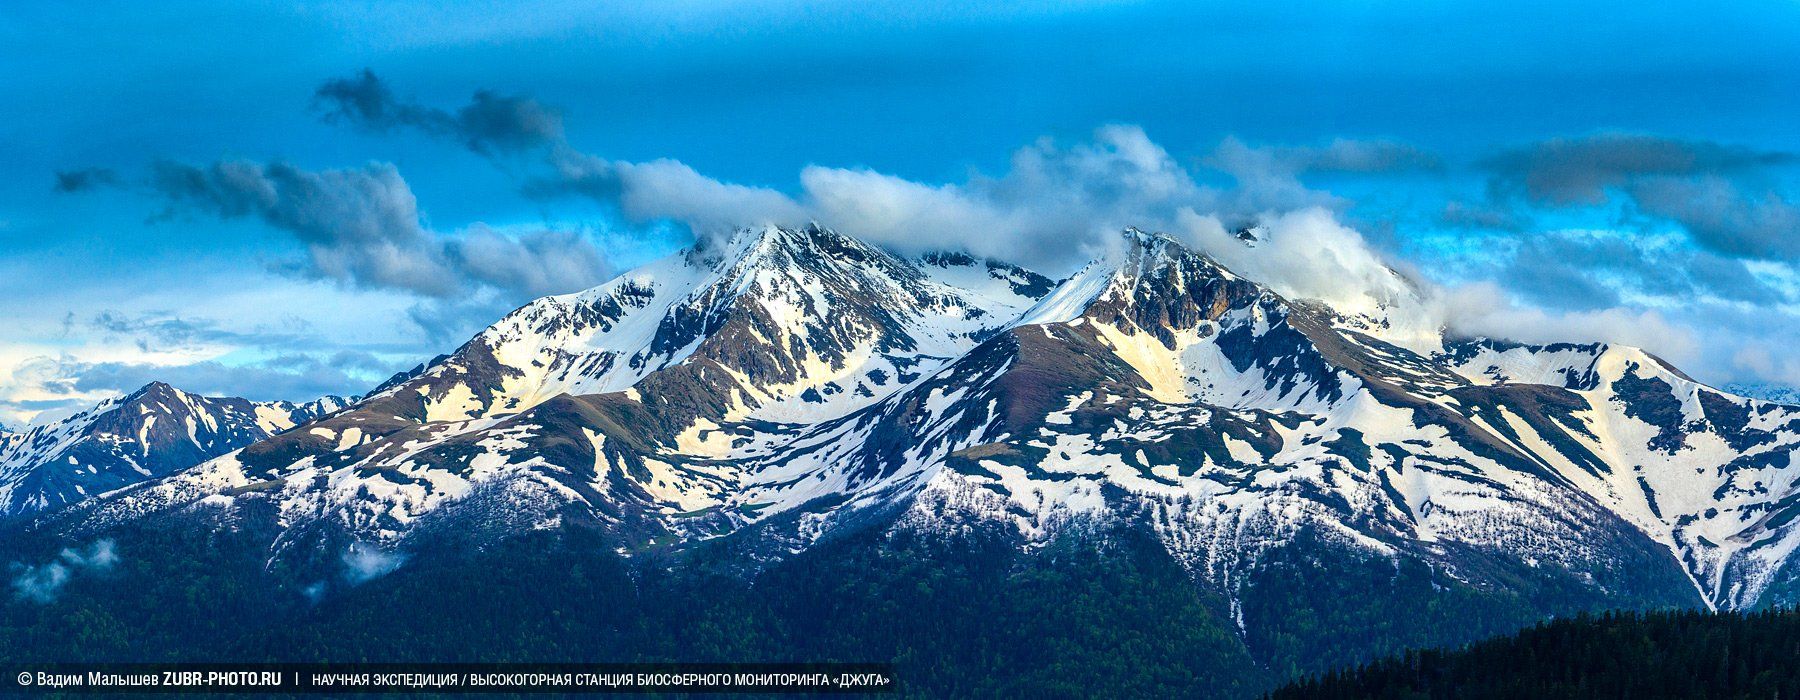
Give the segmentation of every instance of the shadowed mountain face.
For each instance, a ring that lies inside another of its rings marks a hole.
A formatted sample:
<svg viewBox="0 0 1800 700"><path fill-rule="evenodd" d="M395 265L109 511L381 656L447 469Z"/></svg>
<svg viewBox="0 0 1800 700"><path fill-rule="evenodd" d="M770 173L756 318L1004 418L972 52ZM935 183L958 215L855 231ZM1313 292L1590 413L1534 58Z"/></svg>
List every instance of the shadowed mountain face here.
<svg viewBox="0 0 1800 700"><path fill-rule="evenodd" d="M15 433L0 433L0 519L51 510L129 485L169 475L253 443L348 405L351 400L329 396L306 404L195 396L157 381L129 395L107 401L64 420L43 424Z"/></svg>
<svg viewBox="0 0 1800 700"><path fill-rule="evenodd" d="M270 533L270 556L296 572L336 564L349 541L403 552L567 526L594 531L627 557L716 545L740 553L746 572L852 532L999 530L1026 547L1101 523L1147 534L1217 600L1248 642L1271 646L1291 637L1293 585L1321 562L1369 574L1373 594L1444 605L1460 596L1537 615L1595 606L1751 606L1800 601L1792 553L1800 543L1800 494L1790 462L1800 440L1800 408L1716 392L1636 348L1385 337L1389 322L1283 297L1164 236L1127 230L1102 257L1061 283L1005 263L949 254L902 258L824 228L745 230L729 241L705 243L585 292L541 299L513 312L448 356L390 382L350 407L231 453L40 519L38 528L84 537L163 518L187 527L245 527Z"/></svg>

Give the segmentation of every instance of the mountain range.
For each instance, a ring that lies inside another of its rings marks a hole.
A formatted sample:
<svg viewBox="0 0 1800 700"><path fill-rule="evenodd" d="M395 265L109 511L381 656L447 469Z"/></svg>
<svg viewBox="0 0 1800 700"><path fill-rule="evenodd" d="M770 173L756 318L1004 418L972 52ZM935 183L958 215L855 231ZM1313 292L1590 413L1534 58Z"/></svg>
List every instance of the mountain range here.
<svg viewBox="0 0 1800 700"><path fill-rule="evenodd" d="M244 399L201 397L157 381L125 396L111 399L64 419L32 425L16 433L0 429L0 519L14 518L51 510L133 484L165 476L254 443L347 406L352 400L331 395L306 403L248 401Z"/></svg>
<svg viewBox="0 0 1800 700"><path fill-rule="evenodd" d="M394 378L357 400L294 405L197 398L158 384L63 422L0 438L0 496L31 532L83 542L132 526L255 533L271 568L314 579L363 550L400 557L441 547L483 547L540 531L581 530L624 558L680 559L684 552L725 550L740 577L856 536L953 537L973 530L994 533L1028 555L1068 536L1089 540L1124 531L1147 537L1207 595L1253 655L1301 632L1295 598L1339 591L1338 608L1467 605L1457 614L1523 610L1531 620L1579 609L1679 607L1744 609L1800 603L1800 470L1800 407L1721 392L1638 348L1592 343L1529 344L1416 332L1404 276L1392 273L1400 297L1357 311L1285 296L1164 235L1128 229L1081 271L1059 281L1006 262L953 253L903 256L817 226L755 228L697 245L584 292L541 298L509 314L451 353ZM1351 638L1344 659L1368 658Z"/></svg>

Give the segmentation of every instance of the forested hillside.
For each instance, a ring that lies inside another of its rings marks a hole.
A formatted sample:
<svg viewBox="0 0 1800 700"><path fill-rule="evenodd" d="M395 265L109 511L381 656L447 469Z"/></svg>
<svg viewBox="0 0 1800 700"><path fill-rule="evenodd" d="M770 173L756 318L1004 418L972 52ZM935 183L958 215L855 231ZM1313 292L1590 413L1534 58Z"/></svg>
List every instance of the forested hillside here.
<svg viewBox="0 0 1800 700"><path fill-rule="evenodd" d="M1475 644L1463 649L1409 652L1358 669L1336 672L1290 685L1270 694L1273 700L1292 698L1742 698L1781 699L1800 698L1800 610L1789 609L1744 613L1666 612L1587 615L1544 623L1517 634Z"/></svg>

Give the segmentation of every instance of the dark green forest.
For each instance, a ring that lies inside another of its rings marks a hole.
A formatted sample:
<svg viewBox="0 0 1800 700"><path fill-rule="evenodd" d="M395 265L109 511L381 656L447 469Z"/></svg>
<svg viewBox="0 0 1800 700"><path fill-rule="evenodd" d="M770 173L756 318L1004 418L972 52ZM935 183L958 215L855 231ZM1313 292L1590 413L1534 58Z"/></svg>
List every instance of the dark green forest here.
<svg viewBox="0 0 1800 700"><path fill-rule="evenodd" d="M300 585L271 585L263 551L224 533L203 541L144 530L119 539L120 561L113 571L75 578L47 605L10 599L0 615L0 656L11 661L606 661L893 661L906 693L935 696L1071 696L1110 693L1253 697L1275 682L1253 662L1218 609L1161 550L1126 541L1106 546L1070 541L1027 555L1011 541L975 535L953 538L868 537L831 545L832 555L796 557L749 578L720 566L695 565L710 555L691 552L681 565L618 557L601 541L570 532L522 537L471 556L418 558L386 576L353 585L337 579L315 603ZM722 551L719 561L740 561Z"/></svg>
<svg viewBox="0 0 1800 700"><path fill-rule="evenodd" d="M1287 686L1270 694L1271 700L1351 698L1411 699L1440 698L1504 699L1521 698L1743 699L1786 700L1800 697L1800 610L1789 609L1742 613L1709 613L1700 611L1618 612L1580 616L1543 623L1518 633L1455 650L1414 651L1351 670L1332 672Z"/></svg>
<svg viewBox="0 0 1800 700"><path fill-rule="evenodd" d="M10 596L0 606L0 657L12 661L522 662L791 661L893 662L906 694L942 697L1155 697L1253 698L1297 676L1318 679L1280 692L1280 697L1462 697L1453 684L1494 689L1486 698L1545 693L1585 697L1589 689L1654 677L1637 671L1645 663L1686 679L1658 684L1661 689L1793 687L1797 662L1769 677L1772 658L1800 659L1800 628L1792 614L1747 617L1678 615L1584 617L1531 630L1548 641L1508 657L1506 642L1479 643L1463 654L1423 652L1376 664L1361 674L1318 675L1410 648L1463 644L1518 630L1559 609L1591 609L1597 602L1550 589L1544 602L1457 587L1384 559L1356 560L1298 546L1270 559L1251 581L1238 611L1194 581L1149 535L1128 529L1069 534L1028 550L1003 533L973 528L921 534L901 528L872 528L815 545L804 554L770 562L745 553L732 537L695 550L618 555L609 540L579 527L518 537L485 547L429 546L390 573L366 581L281 568L259 532L145 527L112 533L120 556L114 567L75 575L47 603ZM9 541L5 562L44 562L72 543Z"/></svg>

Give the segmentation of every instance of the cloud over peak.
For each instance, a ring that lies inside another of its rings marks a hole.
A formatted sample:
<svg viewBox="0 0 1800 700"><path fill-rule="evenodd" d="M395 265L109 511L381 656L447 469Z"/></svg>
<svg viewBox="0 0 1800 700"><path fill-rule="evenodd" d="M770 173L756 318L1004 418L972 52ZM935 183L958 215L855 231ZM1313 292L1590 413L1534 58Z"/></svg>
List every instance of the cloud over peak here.
<svg viewBox="0 0 1800 700"><path fill-rule="evenodd" d="M1357 201L1314 187L1310 177L1429 178L1443 185L1454 173L1437 154L1404 142L1339 138L1316 145L1254 145L1229 137L1198 159L1179 159L1135 125L1106 125L1073 144L1044 137L1013 151L1004 170L946 182L921 182L865 167L805 166L790 190L720 181L676 160L623 161L581 151L559 130L514 129L533 136L512 141L538 164L519 174L523 191L535 198L579 197L596 202L633 224L675 223L699 236L720 234L740 226L813 220L901 252L960 250L1025 264L1055 275L1069 272L1106 245L1112 233L1127 226L1171 232L1289 296L1323 299L1343 309L1396 316L1416 315L1410 335L1431 339L1443 327L1457 333L1542 337L1533 329L1567 331L1567 339L1639 343L1673 357L1694 356L1692 335L1646 305L1697 294L1716 303L1777 303L1791 295L1744 268L1743 260L1784 255L1791 206L1767 174L1790 161L1789 155L1695 141L1615 134L1546 141L1502 152L1475 165L1487 178L1486 198L1451 198L1428 216L1429 224L1476 232L1504 231L1450 243L1452 271L1433 270L1438 287L1383 248L1345 221ZM1623 238L1564 230L1535 231L1539 213L1621 202L1630 218L1674 221L1699 247L1665 246L1652 237ZM395 100L373 76L363 76L364 92L379 95L377 114L436 115L369 118L369 123L412 127L481 154L483 149L445 124L453 113ZM1249 223L1264 226L1264 241L1247 249L1230 232ZM456 114L479 108L483 92ZM1499 279L1517 288L1507 290L1484 281ZM1544 308L1519 305L1520 298L1547 304ZM1656 258L1676 268L1657 272Z"/></svg>
<svg viewBox="0 0 1800 700"><path fill-rule="evenodd" d="M1177 157L1138 126L1112 123L1079 140L1038 139L1014 150L1001 168L942 181L913 180L868 167L809 163L788 184L764 185L722 181L674 159L630 161L584 151L571 142L561 112L530 97L476 89L462 106L446 109L402 97L375 73L365 71L318 85L313 97L320 119L366 132L415 132L496 162L526 197L545 207L570 199L601 205L605 222L628 231L718 236L744 226L816 221L902 253L956 250L1017 262L1055 276L1073 271L1127 226L1169 232L1288 296L1323 299L1342 309L1374 313L1415 305L1419 338L1447 327L1458 332L1517 336L1537 328L1568 330L1572 339L1640 342L1673 357L1688 351L1673 304L1692 297L1710 305L1779 307L1795 300L1789 261L1800 253L1800 216L1782 181L1793 155L1701 141L1619 133L1552 139L1504 150L1467 168L1452 167L1430 150L1395 140L1338 138L1306 145L1254 145L1230 136L1196 157ZM302 253L279 263L281 271L357 289L398 290L419 298L410 318L434 339L452 339L526 297L592 287L611 273L608 257L586 231L469 225L451 231L433 230L405 178L389 163L310 170L279 161L228 160L205 164L158 162L143 187L165 203L165 215L258 221L289 236ZM1326 192L1313 177L1378 187L1425 182L1446 190L1423 214L1430 232L1407 231L1404 211L1370 212L1354 185ZM137 187L107 169L59 172L56 189L73 192L102 186ZM1610 206L1611 226L1593 230L1539 224L1563 212L1586 213ZM1264 228L1257 247L1246 247L1232 233L1251 223ZM1656 331L1647 336L1626 330L1633 323Z"/></svg>
<svg viewBox="0 0 1800 700"><path fill-rule="evenodd" d="M569 143L561 128L531 128L543 120L499 118L490 129L473 130L469 115L493 111L488 91L477 91L469 103L455 112L401 100L375 74L326 81L317 92L328 119L375 130L409 128L453 142L480 154L482 142L506 142L539 157L542 168L523 177L522 190L534 197L576 196L598 202L633 222L675 221L699 235L717 235L742 226L815 220L901 251L959 249L1059 271L1079 263L1112 233L1127 226L1174 229L1182 212L1205 212L1240 225L1268 213L1313 207L1340 208L1344 201L1303 185L1301 175L1322 172L1375 174L1436 170L1442 163L1433 153L1398 141L1337 139L1323 146L1256 148L1228 138L1205 163L1212 171L1197 174L1134 125L1100 126L1088 141L1065 145L1045 137L1016 150L1000 175L974 174L962 182L922 183L868 169L810 165L801 170L795 191L720 181L675 160L622 161L586 152ZM530 98L509 98L521 108L502 113L554 113ZM1236 181L1236 187L1213 187L1201 181L1221 174Z"/></svg>

